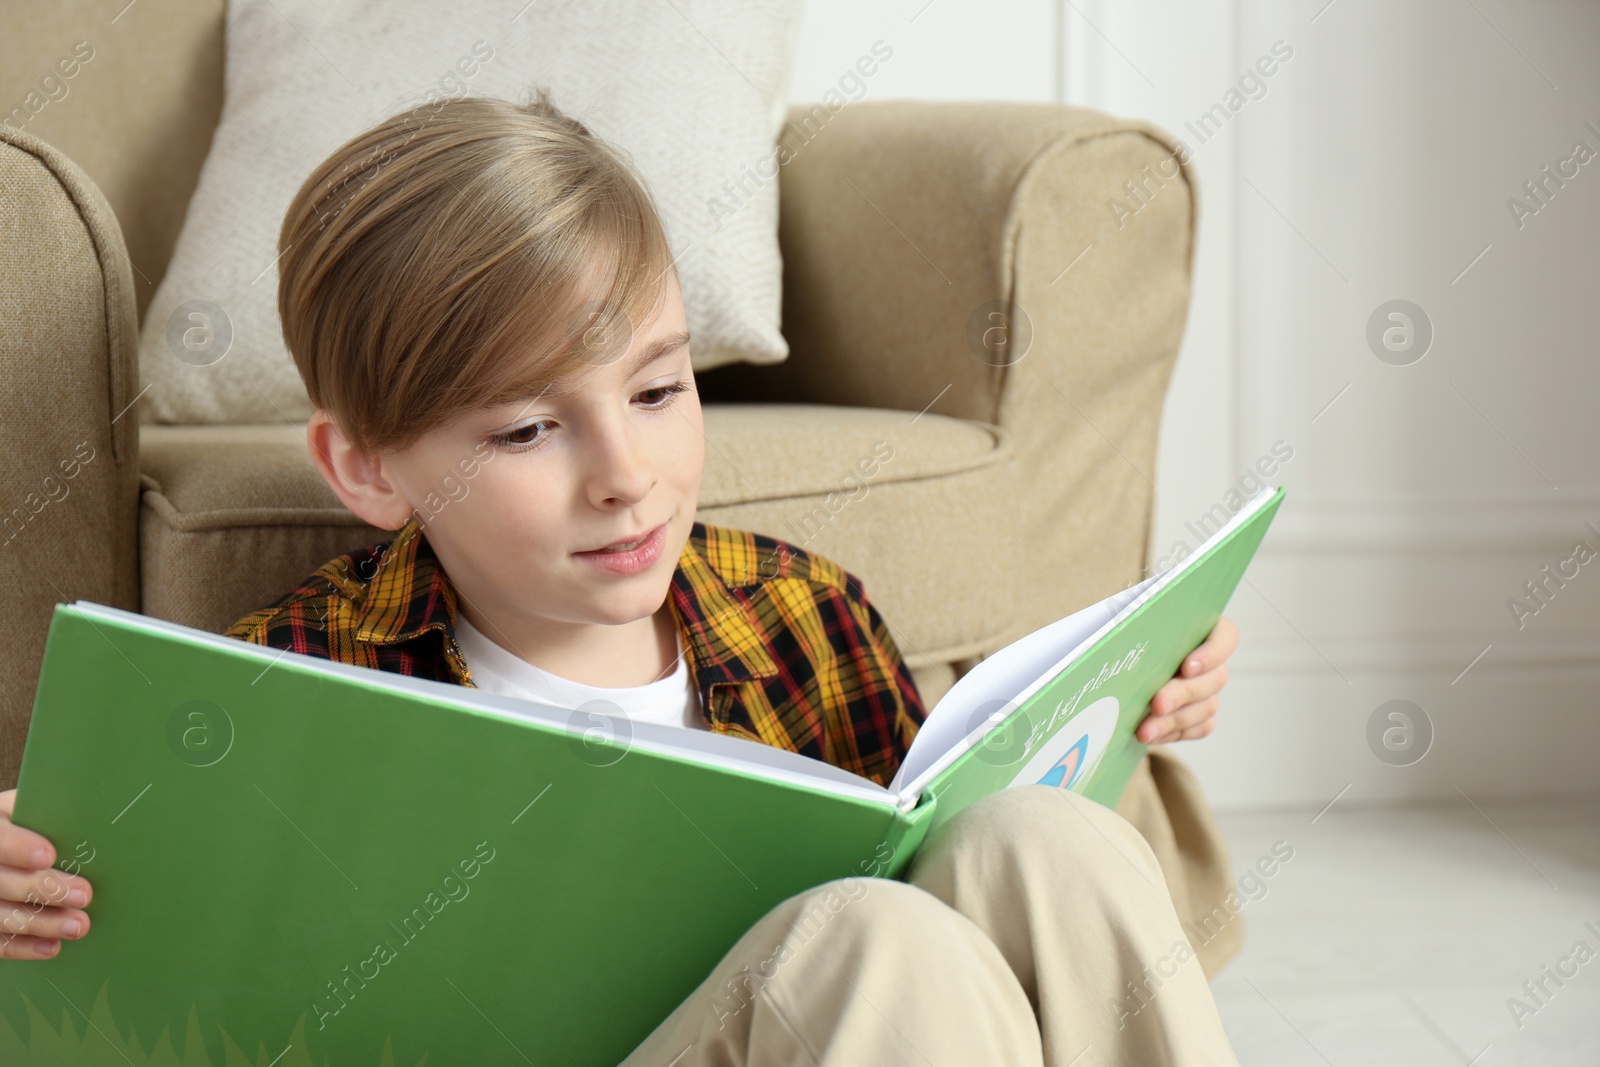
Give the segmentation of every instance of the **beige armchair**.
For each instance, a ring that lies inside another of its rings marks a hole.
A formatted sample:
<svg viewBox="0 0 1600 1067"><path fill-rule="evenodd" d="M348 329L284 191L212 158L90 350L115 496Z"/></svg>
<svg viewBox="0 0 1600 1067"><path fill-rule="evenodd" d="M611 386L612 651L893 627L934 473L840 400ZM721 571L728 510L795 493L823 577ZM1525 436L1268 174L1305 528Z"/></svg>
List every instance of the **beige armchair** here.
<svg viewBox="0 0 1600 1067"><path fill-rule="evenodd" d="M1143 575L1158 424L1188 305L1195 208L1190 174L1164 184L1131 219L1106 203L1173 151L1170 137L1146 125L1064 105L890 101L853 102L837 113L796 106L787 133L795 158L780 171L783 326L792 354L778 367L729 366L700 376L708 441L700 518L775 535L834 559L859 576L896 635L930 707L969 663L1034 628L1130 585ZM216 631L271 601L330 556L386 536L345 511L311 465L300 424L159 426L141 422L137 322L162 276L221 108L223 4L217 0L165 0L116 17L126 1L39 3L12 8L0 47L0 106L20 105L0 120L0 366L0 441L0 594L9 655L0 670L0 789L16 782L52 605L81 597ZM1171 760L1136 779L1125 805L1162 857L1176 898L1184 893L1179 855L1155 784ZM31 112L36 78L92 29L97 53L66 96ZM893 454L865 484L846 479L883 442Z"/></svg>

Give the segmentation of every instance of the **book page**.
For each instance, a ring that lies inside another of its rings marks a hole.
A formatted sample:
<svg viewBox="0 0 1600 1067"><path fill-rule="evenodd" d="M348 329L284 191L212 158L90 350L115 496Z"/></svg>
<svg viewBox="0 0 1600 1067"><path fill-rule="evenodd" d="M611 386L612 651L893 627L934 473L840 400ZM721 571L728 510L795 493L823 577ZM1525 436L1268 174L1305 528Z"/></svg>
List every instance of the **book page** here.
<svg viewBox="0 0 1600 1067"><path fill-rule="evenodd" d="M890 787L898 790L972 735L992 716L997 723L1014 710L1016 697L1079 646L1161 576L1157 574L1106 599L1030 633L979 662L944 695L928 715ZM987 704L990 715L977 719Z"/></svg>

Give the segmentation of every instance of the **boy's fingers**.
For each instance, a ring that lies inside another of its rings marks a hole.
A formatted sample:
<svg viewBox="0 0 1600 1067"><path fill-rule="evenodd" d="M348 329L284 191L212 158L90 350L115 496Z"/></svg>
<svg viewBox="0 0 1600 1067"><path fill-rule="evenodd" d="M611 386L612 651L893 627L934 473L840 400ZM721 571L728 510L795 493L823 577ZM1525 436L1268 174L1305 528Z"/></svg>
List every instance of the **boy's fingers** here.
<svg viewBox="0 0 1600 1067"><path fill-rule="evenodd" d="M1175 740L1185 740L1196 739L1207 736L1213 732L1217 719L1213 716L1199 724L1185 729Z"/></svg>
<svg viewBox="0 0 1600 1067"><path fill-rule="evenodd" d="M1207 720L1213 721L1220 704L1220 696L1214 695L1204 700L1184 707L1173 713L1148 718L1140 726L1138 736L1145 743L1150 744L1205 735L1191 732L1204 724Z"/></svg>
<svg viewBox="0 0 1600 1067"><path fill-rule="evenodd" d="M1166 740L1171 727L1171 716L1149 716L1138 727L1137 736L1140 741L1146 744L1156 744Z"/></svg>
<svg viewBox="0 0 1600 1067"><path fill-rule="evenodd" d="M1190 705L1171 715L1163 717L1166 733L1176 734L1198 726L1209 720L1214 720L1220 701L1219 697L1213 696L1196 704Z"/></svg>
<svg viewBox="0 0 1600 1067"><path fill-rule="evenodd" d="M1163 717L1184 706L1196 703L1221 691L1228 678L1228 667L1226 663L1222 663L1206 673L1180 680L1174 679L1165 684L1151 700L1150 709L1152 713Z"/></svg>
<svg viewBox="0 0 1600 1067"><path fill-rule="evenodd" d="M1222 663L1206 673L1186 679L1176 691L1177 695L1170 699L1170 703L1159 705L1175 712L1185 707L1199 703L1210 697L1220 693L1226 683L1228 675L1228 664Z"/></svg>
<svg viewBox="0 0 1600 1067"><path fill-rule="evenodd" d="M34 831L15 825L7 818L0 821L0 864L22 868L46 869L52 866L56 858L54 847L46 837Z"/></svg>
<svg viewBox="0 0 1600 1067"><path fill-rule="evenodd" d="M59 942L53 939L29 936L6 937L0 934L0 958L20 960L38 960L53 957L59 952Z"/></svg>
<svg viewBox="0 0 1600 1067"><path fill-rule="evenodd" d="M1150 713L1159 716L1165 715L1189 702L1188 694L1189 682L1173 680L1163 685L1150 702Z"/></svg>
<svg viewBox="0 0 1600 1067"><path fill-rule="evenodd" d="M55 851L48 839L37 833L7 822L0 822L0 864L16 868L42 870L52 868L56 858Z"/></svg>
<svg viewBox="0 0 1600 1067"><path fill-rule="evenodd" d="M1225 617L1221 617L1205 641L1188 656L1180 668L1180 673L1190 677L1213 669L1222 663L1238 647L1239 633L1237 626Z"/></svg>
<svg viewBox="0 0 1600 1067"><path fill-rule="evenodd" d="M0 940L24 936L51 939L77 939L85 935L90 927L87 913L74 909L48 907L35 912L25 906L8 904L0 908Z"/></svg>
<svg viewBox="0 0 1600 1067"><path fill-rule="evenodd" d="M41 871L23 870L0 865L0 908L15 904L36 908L42 905L84 907L93 899L93 889L89 882L80 876L70 876L56 869Z"/></svg>

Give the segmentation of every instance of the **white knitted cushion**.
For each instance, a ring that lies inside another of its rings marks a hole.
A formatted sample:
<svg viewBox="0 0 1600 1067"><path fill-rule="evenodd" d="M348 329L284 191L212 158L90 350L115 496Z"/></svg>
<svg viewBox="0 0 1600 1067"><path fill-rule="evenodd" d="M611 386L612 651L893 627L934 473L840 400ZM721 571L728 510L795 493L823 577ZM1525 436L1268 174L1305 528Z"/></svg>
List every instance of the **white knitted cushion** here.
<svg viewBox="0 0 1600 1067"><path fill-rule="evenodd" d="M524 101L535 84L547 86L555 103L632 157L659 202L682 286L697 371L732 362L776 363L789 353L780 331L781 265L777 242L776 139L787 109L787 86L801 8L801 0L674 0L667 4L632 0L521 0L228 0L226 20L226 103L171 261L142 326L141 375L152 387L140 407L143 422L256 422L306 419L312 407L283 341L277 311L276 237L292 197L309 173L344 141L396 112L467 92Z"/></svg>

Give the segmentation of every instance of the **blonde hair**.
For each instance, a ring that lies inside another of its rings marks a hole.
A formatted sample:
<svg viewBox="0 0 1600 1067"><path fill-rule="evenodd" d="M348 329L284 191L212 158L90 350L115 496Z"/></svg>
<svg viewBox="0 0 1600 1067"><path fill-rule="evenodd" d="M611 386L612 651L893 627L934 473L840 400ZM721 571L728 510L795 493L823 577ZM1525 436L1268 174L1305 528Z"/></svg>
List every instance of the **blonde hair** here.
<svg viewBox="0 0 1600 1067"><path fill-rule="evenodd" d="M460 96L399 113L344 143L305 180L286 213L279 237L279 308L284 337L313 404L328 411L347 438L368 456L405 448L425 433L475 411L536 396L576 371L615 359L660 303L672 257L656 203L629 158L553 105L542 87L527 104L483 96Z"/></svg>

